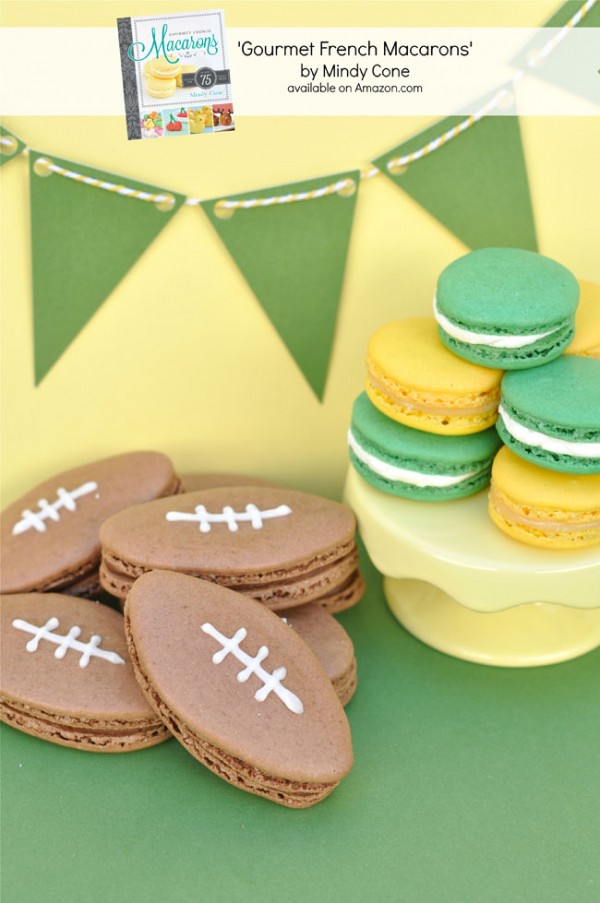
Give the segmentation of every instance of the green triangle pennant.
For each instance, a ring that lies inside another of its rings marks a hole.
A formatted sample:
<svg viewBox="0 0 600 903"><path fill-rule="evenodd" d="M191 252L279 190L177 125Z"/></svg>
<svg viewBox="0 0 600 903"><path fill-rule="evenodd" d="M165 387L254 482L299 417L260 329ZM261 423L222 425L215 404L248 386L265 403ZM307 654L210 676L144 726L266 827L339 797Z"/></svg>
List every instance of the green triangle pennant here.
<svg viewBox="0 0 600 903"><path fill-rule="evenodd" d="M0 125L0 167L14 159L18 158L26 146L24 142L6 128Z"/></svg>
<svg viewBox="0 0 600 903"><path fill-rule="evenodd" d="M569 0L560 6L535 37L520 51L511 64L528 74L567 90L600 105L600 57L598 53L598 40L588 43L584 49L578 44L575 52L570 41L569 31L555 46L549 46L549 38L545 28L563 29L576 18L571 27L575 29L586 28L600 28L600 1L585 10L583 0ZM540 51L545 48L549 49L547 54L541 55Z"/></svg>
<svg viewBox="0 0 600 903"><path fill-rule="evenodd" d="M319 179L279 186L224 198L215 205L215 200L202 202L203 209L317 397L323 398L355 208L360 171L351 171ZM225 201L273 198L319 190L336 184L342 188L314 199L236 209L227 219L218 215Z"/></svg>
<svg viewBox="0 0 600 903"><path fill-rule="evenodd" d="M124 276L169 221L185 200L183 196L165 192L167 209L159 209L158 203L125 196L50 171L45 154L30 150L30 180L35 380L38 384ZM156 195L164 193L155 187L52 156L50 163L82 176Z"/></svg>
<svg viewBox="0 0 600 903"><path fill-rule="evenodd" d="M583 10L584 14L574 27L600 27L600 4L596 2L586 11L581 9L585 5L582 0L566 0L557 10L544 24L544 28L562 28L579 12Z"/></svg>
<svg viewBox="0 0 600 903"><path fill-rule="evenodd" d="M507 95L512 106L502 109L508 115L485 115L478 121L418 159L408 163L397 175L388 169L388 162L420 150L468 119L466 115L447 117L373 161L374 165L473 250L487 246L507 246L537 250L535 226L518 118L513 114L512 95ZM477 103L478 110L486 106L498 91Z"/></svg>

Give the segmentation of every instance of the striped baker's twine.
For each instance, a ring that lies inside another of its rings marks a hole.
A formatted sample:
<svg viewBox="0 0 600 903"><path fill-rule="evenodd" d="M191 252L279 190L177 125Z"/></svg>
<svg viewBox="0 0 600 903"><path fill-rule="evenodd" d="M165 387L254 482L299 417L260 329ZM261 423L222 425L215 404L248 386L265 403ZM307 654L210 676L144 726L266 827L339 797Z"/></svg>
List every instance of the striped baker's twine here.
<svg viewBox="0 0 600 903"><path fill-rule="evenodd" d="M171 210L175 203L174 196L166 194L154 194L94 178L62 167L45 157L40 157L35 160L34 170L38 176L46 176L54 173L81 183L120 195L154 203L162 210ZM333 184L309 191L267 198L258 198L241 201L220 201L215 204L215 213L222 218L230 217L236 209L267 206L317 198L336 193L345 196L352 195L357 188L354 179L342 179ZM184 206L199 206L203 201L198 198L187 198Z"/></svg>
<svg viewBox="0 0 600 903"><path fill-rule="evenodd" d="M158 208L164 210L171 210L175 204L175 199L172 195L164 194L154 194L102 180L73 171L64 168L44 157L38 157L34 164L34 170L38 176L46 176L54 173L81 183L105 190L120 195L154 203Z"/></svg>
<svg viewBox="0 0 600 903"><path fill-rule="evenodd" d="M222 201L217 202L214 207L215 214L221 218L228 218L238 209L248 209L313 199L337 193L343 196L350 196L356 191L355 179L346 178L329 185L313 190L266 198L256 198L244 200ZM106 190L117 194L155 203L160 210L171 210L175 203L174 197L166 194L153 194L91 177L62 167L45 157L40 157L35 160L34 170L38 176L46 176L54 173L81 183ZM194 207L203 203L202 199L190 197L184 202L184 206ZM378 170L374 168L360 173L361 178L369 178L378 174Z"/></svg>
<svg viewBox="0 0 600 903"><path fill-rule="evenodd" d="M510 96L506 89L502 89L495 96L476 112L437 138L417 150L402 156L390 159L385 166L391 174L402 174L408 164L425 156L436 150L461 133L468 129ZM515 81L521 77L521 72L512 80Z"/></svg>
<svg viewBox="0 0 600 903"><path fill-rule="evenodd" d="M555 48L558 44L562 42L567 35L570 29L578 25L579 23L595 4L597 0L587 0L574 15L565 24L558 33L545 44L540 50L536 51L532 58L528 61L530 66L534 66L547 57Z"/></svg>
<svg viewBox="0 0 600 903"><path fill-rule="evenodd" d="M243 201L220 201L215 204L215 212L222 219L232 215L235 210L242 208L249 209L261 206L270 206L304 200L309 200L335 193L339 193L343 196L350 196L356 189L356 185L353 179L345 179L319 189L268 198L256 198ZM379 170L374 167L367 170L362 170L359 175L362 180L379 174ZM183 206L196 206L202 203L202 200L195 198L188 198Z"/></svg>
<svg viewBox="0 0 600 903"><path fill-rule="evenodd" d="M226 218L232 215L237 209L250 209L260 207L266 207L319 198L334 194L339 194L343 196L349 196L355 193L356 187L354 179L347 178L337 181L336 183L312 190L265 198L253 198L242 200L226 200L218 201L214 207L215 214L221 218Z"/></svg>

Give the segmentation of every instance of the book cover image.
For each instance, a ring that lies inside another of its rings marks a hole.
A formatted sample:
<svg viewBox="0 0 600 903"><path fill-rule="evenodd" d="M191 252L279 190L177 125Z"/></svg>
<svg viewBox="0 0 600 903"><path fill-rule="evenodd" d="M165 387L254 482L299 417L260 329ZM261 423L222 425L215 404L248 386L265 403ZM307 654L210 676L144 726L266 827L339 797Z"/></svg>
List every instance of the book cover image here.
<svg viewBox="0 0 600 903"><path fill-rule="evenodd" d="M197 12L117 19L128 139L173 138L230 131L235 128L230 76L228 64L224 15L222 10L206 10Z"/></svg>

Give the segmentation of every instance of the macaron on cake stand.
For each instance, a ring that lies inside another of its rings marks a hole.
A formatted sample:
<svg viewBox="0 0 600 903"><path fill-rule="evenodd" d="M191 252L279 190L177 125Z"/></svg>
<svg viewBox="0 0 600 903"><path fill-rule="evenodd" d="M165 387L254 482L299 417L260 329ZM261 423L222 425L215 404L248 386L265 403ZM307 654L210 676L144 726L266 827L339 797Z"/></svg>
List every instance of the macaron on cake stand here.
<svg viewBox="0 0 600 903"><path fill-rule="evenodd" d="M443 652L468 661L497 666L516 667L545 665L574 658L600 646L600 551L598 546L563 553L530 547L510 539L495 527L487 512L487 489L463 499L441 502L414 501L389 495L371 486L350 467L343 499L355 512L363 541L375 566L384 576L384 592L392 613L405 628L423 642Z"/></svg>

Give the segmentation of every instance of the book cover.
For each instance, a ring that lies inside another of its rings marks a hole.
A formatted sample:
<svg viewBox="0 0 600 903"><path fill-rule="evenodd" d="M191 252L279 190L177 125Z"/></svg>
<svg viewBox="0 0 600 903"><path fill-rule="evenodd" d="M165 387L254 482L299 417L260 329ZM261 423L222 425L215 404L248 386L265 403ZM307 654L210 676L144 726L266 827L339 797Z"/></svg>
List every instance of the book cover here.
<svg viewBox="0 0 600 903"><path fill-rule="evenodd" d="M128 139L167 138L231 131L235 129L223 10L205 10L197 12L124 18L117 21Z"/></svg>

